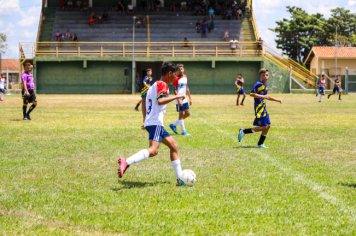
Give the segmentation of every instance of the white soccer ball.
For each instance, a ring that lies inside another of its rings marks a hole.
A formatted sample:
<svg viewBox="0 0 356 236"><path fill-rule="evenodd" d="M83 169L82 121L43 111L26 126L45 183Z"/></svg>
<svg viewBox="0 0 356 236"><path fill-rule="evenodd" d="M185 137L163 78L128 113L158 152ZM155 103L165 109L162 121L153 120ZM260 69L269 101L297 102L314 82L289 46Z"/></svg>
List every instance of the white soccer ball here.
<svg viewBox="0 0 356 236"><path fill-rule="evenodd" d="M197 179L196 175L192 170L188 169L184 170L183 170L181 174L179 179L186 185L190 186L194 185Z"/></svg>

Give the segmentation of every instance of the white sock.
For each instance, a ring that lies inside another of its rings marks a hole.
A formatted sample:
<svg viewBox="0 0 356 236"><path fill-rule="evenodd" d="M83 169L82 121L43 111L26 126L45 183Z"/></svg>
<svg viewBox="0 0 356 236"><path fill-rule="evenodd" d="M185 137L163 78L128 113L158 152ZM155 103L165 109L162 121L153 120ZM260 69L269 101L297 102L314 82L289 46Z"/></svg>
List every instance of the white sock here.
<svg viewBox="0 0 356 236"><path fill-rule="evenodd" d="M320 95L320 97L319 101L321 101L322 95Z"/></svg>
<svg viewBox="0 0 356 236"><path fill-rule="evenodd" d="M177 179L179 179L179 177L182 171L180 160L181 159L176 160L171 162L175 172Z"/></svg>
<svg viewBox="0 0 356 236"><path fill-rule="evenodd" d="M172 124L175 126L177 126L178 125L180 120L178 119Z"/></svg>
<svg viewBox="0 0 356 236"><path fill-rule="evenodd" d="M1 96L0 94L0 99L3 99L3 95L5 94L1 93L0 92Z"/></svg>
<svg viewBox="0 0 356 236"><path fill-rule="evenodd" d="M184 133L185 132L184 121L185 120L179 120L180 125L182 133Z"/></svg>
<svg viewBox="0 0 356 236"><path fill-rule="evenodd" d="M142 150L130 157L126 160L126 161L128 165L133 165L131 164L137 163L141 161L145 160L149 158L149 153L147 149L143 149L145 150Z"/></svg>

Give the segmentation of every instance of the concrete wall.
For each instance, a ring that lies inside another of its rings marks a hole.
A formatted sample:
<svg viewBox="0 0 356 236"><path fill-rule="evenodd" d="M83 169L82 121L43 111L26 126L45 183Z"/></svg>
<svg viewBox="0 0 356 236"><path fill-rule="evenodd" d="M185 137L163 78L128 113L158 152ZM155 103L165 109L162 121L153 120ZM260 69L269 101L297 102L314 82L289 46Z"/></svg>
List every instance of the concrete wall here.
<svg viewBox="0 0 356 236"><path fill-rule="evenodd" d="M263 64L262 62L262 67L269 69L269 73L270 75L268 83L269 85L269 92L280 93L289 93L289 86L290 76L289 72L286 71L279 67L275 64L267 59L264 59ZM299 88L299 86L295 87L293 86L291 87L298 88Z"/></svg>

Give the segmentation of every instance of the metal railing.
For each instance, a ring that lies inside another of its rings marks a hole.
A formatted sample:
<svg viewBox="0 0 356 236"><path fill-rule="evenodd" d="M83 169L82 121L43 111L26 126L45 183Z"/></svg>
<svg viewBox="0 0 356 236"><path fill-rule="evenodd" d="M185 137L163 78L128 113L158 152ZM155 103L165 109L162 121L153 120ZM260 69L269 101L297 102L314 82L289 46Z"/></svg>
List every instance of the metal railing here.
<svg viewBox="0 0 356 236"><path fill-rule="evenodd" d="M251 19L252 17L251 22L252 20L253 30L255 35L255 39L258 40L259 38L259 34L257 26L257 24L253 9L252 10L252 6L250 9L251 15Z"/></svg>
<svg viewBox="0 0 356 236"><path fill-rule="evenodd" d="M230 42L190 42L186 43L180 42L135 42L135 48L134 53L136 57L208 57L251 57L262 56L261 50L258 50L258 42L238 42L236 49L232 50ZM37 48L34 56L43 57L43 56L50 57L93 56L106 57L110 56L127 57L132 57L133 51L133 42L67 42L38 42L35 48Z"/></svg>

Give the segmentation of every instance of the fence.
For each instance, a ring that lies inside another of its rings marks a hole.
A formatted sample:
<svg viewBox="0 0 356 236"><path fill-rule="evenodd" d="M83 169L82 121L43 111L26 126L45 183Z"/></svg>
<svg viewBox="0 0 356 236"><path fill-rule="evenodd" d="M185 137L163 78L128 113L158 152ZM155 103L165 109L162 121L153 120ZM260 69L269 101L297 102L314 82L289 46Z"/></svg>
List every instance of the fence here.
<svg viewBox="0 0 356 236"><path fill-rule="evenodd" d="M346 70L345 81L345 86L346 94L348 94L350 92L356 92L356 69L348 69Z"/></svg>

